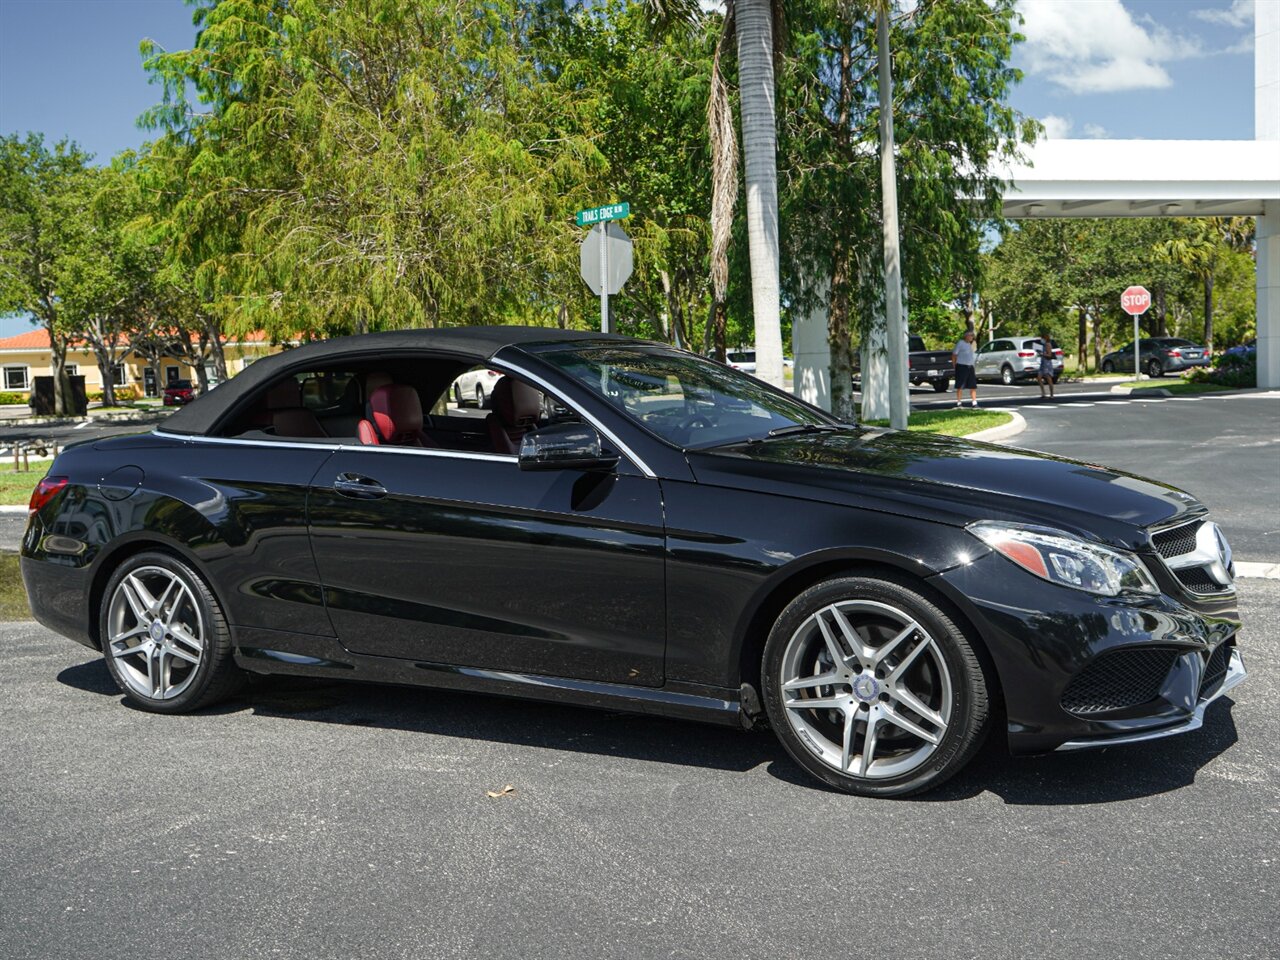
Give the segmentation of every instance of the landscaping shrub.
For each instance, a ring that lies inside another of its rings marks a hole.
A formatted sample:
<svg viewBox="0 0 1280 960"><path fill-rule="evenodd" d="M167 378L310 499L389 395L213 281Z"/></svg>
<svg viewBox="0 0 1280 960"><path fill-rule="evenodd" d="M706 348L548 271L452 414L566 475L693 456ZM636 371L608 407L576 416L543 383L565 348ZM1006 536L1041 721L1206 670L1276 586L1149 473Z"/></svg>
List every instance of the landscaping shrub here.
<svg viewBox="0 0 1280 960"><path fill-rule="evenodd" d="M1222 354L1215 358L1212 367L1195 369L1186 377L1190 382L1207 383L1232 388L1248 388L1257 386L1257 355L1255 351L1240 355Z"/></svg>
<svg viewBox="0 0 1280 960"><path fill-rule="evenodd" d="M28 396L26 393L12 392L0 392L0 405L23 404L28 404Z"/></svg>

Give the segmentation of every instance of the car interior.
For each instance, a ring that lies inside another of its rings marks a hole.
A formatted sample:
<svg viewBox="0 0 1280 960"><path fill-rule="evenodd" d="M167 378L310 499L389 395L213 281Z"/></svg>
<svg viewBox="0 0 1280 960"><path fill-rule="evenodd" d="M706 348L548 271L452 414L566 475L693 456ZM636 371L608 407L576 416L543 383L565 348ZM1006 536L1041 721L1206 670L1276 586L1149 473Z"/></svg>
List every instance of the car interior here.
<svg viewBox="0 0 1280 960"><path fill-rule="evenodd" d="M546 403L541 391L517 377L505 375L494 385L488 415L465 412L449 402L456 379L477 365L463 359L422 357L380 358L363 363L348 363L291 374L260 391L220 434L227 437L289 440L517 454L524 434L550 422L575 422L579 417L557 403Z"/></svg>

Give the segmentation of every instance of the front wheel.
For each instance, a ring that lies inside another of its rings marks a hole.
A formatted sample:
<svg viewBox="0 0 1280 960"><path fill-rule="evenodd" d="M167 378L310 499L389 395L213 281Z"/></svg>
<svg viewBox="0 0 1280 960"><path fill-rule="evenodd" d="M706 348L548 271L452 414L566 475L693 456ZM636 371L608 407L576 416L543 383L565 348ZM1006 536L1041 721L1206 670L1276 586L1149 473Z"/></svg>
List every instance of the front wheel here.
<svg viewBox="0 0 1280 960"><path fill-rule="evenodd" d="M464 405L463 395L460 386L455 383L453 387L453 397L456 406L460 408Z"/></svg>
<svg viewBox="0 0 1280 960"><path fill-rule="evenodd" d="M1112 374L1116 372L1115 366L1112 361L1108 360L1102 364L1102 372L1106 374Z"/></svg>
<svg viewBox="0 0 1280 960"><path fill-rule="evenodd" d="M959 771L977 750L986 731L989 712L988 693L981 666L967 637L946 612L913 588L890 578L848 577L817 584L792 601L777 620L767 640L762 666L763 692L770 723L790 755L813 776L838 789L860 795L886 797L905 796L935 787Z"/></svg>
<svg viewBox="0 0 1280 960"><path fill-rule="evenodd" d="M129 701L144 710L162 713L182 713L206 707L233 694L243 683L243 675L233 662L230 632L220 605L202 578L191 567L166 553L148 552L129 557L113 574L104 592L99 627L105 661L113 679Z"/></svg>
<svg viewBox="0 0 1280 960"><path fill-rule="evenodd" d="M1015 379L1012 367L1006 364L1002 367L1001 374L1001 383L1007 386L1013 385Z"/></svg>

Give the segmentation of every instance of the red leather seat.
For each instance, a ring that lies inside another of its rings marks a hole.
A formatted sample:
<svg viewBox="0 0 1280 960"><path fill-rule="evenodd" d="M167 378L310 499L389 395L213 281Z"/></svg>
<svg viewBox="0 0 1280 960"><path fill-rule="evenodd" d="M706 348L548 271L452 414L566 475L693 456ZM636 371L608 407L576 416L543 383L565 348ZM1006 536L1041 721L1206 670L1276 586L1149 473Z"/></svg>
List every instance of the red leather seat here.
<svg viewBox="0 0 1280 960"><path fill-rule="evenodd" d="M313 413L302 406L300 384L295 380L290 378L272 387L267 393L265 400L266 413L276 436L310 438L327 436Z"/></svg>
<svg viewBox="0 0 1280 960"><path fill-rule="evenodd" d="M361 444L425 447L438 446L422 430L424 419L419 395L413 387L402 384L387 384L376 388L371 394L368 401L369 419L360 421L357 430Z"/></svg>
<svg viewBox="0 0 1280 960"><path fill-rule="evenodd" d="M541 409L542 395L538 390L508 376L504 376L495 385L491 395L493 411L485 419L495 453L518 454L521 441L525 433L536 428Z"/></svg>

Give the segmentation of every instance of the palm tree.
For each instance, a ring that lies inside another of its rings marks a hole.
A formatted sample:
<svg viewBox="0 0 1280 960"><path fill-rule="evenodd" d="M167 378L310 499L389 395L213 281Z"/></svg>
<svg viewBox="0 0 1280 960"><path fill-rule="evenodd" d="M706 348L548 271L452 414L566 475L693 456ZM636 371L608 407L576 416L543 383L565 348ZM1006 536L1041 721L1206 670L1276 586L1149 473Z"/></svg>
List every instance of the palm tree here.
<svg viewBox="0 0 1280 960"><path fill-rule="evenodd" d="M907 334L902 295L900 237L898 225L891 59L889 45L889 22L891 14L892 0L876 0L879 114L884 259L885 317L887 340L890 426L895 429L907 429L910 402L907 393L906 348Z"/></svg>
<svg viewBox="0 0 1280 960"><path fill-rule="evenodd" d="M736 28L746 192L749 264L751 277L757 376L779 387L783 384L782 349L780 323L779 239L776 160L777 140L775 112L774 39L775 6L773 0L732 0L731 5Z"/></svg>
<svg viewBox="0 0 1280 960"><path fill-rule="evenodd" d="M738 154L729 105L728 89L719 70L721 53L729 39L736 39L747 209L748 239L758 377L779 386L783 384L782 346L780 324L780 248L778 224L774 63L775 51L774 23L780 14L779 0L726 0L722 41L716 52L708 110L708 121L711 144L713 192L711 217L712 249L713 322L722 330L725 287L727 283L727 250L736 195ZM646 0L653 20L660 29L701 16L697 0Z"/></svg>
<svg viewBox="0 0 1280 960"><path fill-rule="evenodd" d="M1212 352L1213 328L1213 293L1216 274L1219 248L1219 237L1214 226L1209 223L1201 223L1197 232L1158 243L1155 248L1156 254L1166 262L1176 264L1189 272L1203 285L1204 297L1204 319L1203 342L1208 350Z"/></svg>

